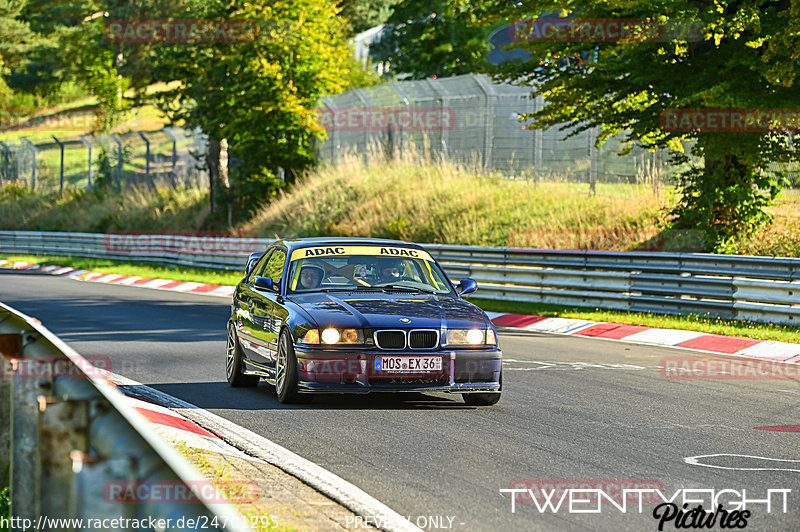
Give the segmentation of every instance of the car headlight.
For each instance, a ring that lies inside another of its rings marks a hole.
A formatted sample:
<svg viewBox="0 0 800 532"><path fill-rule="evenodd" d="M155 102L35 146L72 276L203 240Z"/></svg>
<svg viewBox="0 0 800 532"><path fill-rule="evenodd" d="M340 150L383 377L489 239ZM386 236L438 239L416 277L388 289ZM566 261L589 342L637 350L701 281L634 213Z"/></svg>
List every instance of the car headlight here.
<svg viewBox="0 0 800 532"><path fill-rule="evenodd" d="M483 329L447 329L447 345L479 345L488 343L487 340L487 331Z"/></svg>
<svg viewBox="0 0 800 532"><path fill-rule="evenodd" d="M322 343L331 345L334 344L364 344L364 332L360 329L339 329L330 327L322 330L316 329L310 329L300 341L301 343L310 344L318 344Z"/></svg>
<svg viewBox="0 0 800 532"><path fill-rule="evenodd" d="M327 344L334 344L338 342L341 336L339 330L333 328L323 329L321 336L323 342Z"/></svg>

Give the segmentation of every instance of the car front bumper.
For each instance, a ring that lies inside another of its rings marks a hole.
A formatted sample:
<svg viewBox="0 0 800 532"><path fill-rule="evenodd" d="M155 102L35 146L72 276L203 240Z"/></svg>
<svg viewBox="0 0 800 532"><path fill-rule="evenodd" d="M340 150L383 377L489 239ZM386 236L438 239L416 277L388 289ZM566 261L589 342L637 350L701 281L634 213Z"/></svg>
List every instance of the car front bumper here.
<svg viewBox="0 0 800 532"><path fill-rule="evenodd" d="M454 393L477 392L498 392L501 388L500 378L502 354L498 348L430 351L357 351L329 350L296 346L295 353L298 363L298 391L309 393L357 393L384 392L437 392ZM392 373L376 370L376 357L407 356L442 357L442 371L422 371L403 373Z"/></svg>

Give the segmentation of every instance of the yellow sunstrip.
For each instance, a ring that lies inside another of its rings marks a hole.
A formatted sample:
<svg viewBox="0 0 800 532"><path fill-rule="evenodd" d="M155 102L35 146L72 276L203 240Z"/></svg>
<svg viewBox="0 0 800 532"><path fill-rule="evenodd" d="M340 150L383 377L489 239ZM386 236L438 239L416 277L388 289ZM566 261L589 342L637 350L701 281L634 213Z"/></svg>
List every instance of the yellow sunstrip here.
<svg viewBox="0 0 800 532"><path fill-rule="evenodd" d="M432 261L431 256L426 252L422 250L402 247L386 246L321 246L296 249L291 256L291 261L308 258L358 255L379 256L403 258L416 258L428 261Z"/></svg>

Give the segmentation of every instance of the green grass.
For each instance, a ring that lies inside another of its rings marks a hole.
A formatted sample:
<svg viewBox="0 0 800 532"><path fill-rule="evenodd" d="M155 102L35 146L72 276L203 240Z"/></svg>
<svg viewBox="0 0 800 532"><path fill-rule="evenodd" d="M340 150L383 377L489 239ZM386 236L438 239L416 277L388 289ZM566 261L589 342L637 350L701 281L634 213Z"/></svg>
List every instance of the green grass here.
<svg viewBox="0 0 800 532"><path fill-rule="evenodd" d="M147 278L155 278L223 285L236 285L243 277L244 262L241 271L235 271L195 268L165 264L141 262L120 262L108 259L73 257L19 255L0 256L0 258L13 262L26 262L43 265L48 264L58 265L104 273L110 273Z"/></svg>
<svg viewBox="0 0 800 532"><path fill-rule="evenodd" d="M146 231L154 233L180 230L184 231L199 230L207 225L210 211L206 191L195 189L164 189L154 190L144 187L132 187L119 193L113 190L94 190L68 189L60 196L57 191L48 193L34 192L20 185L8 184L0 188L0 229L9 230L95 232L101 233L113 231Z"/></svg>
<svg viewBox="0 0 800 532"><path fill-rule="evenodd" d="M413 153L406 157L365 166L361 157L345 157L338 165L320 167L262 209L243 229L265 237L320 236L357 236L401 239L418 242L503 246L512 245L542 247L601 247L609 249L631 249L659 233L664 209L671 204L671 193L654 194L650 187L620 184L598 185L596 197L590 197L588 185L569 183L535 183L527 180L512 180L497 174L488 175L467 167L427 160Z"/></svg>
<svg viewBox="0 0 800 532"><path fill-rule="evenodd" d="M674 329L682 329L729 336L800 343L800 327L766 324L747 321L725 320L698 315L665 315L649 313L640 313L577 307L568 307L548 304L486 300L478 298L469 298L471 302L488 311L504 312L554 317L572 318ZM55 264L105 273L114 273L141 277L170 279L224 285L235 285L242 279L243 271L235 271L196 269L170 265L156 266L145 263L123 263L106 259L97 259L73 257L16 256L0 256L9 262L22 261L39 264Z"/></svg>
<svg viewBox="0 0 800 532"><path fill-rule="evenodd" d="M669 315L608 310L594 308L570 307L539 303L511 302L477 299L469 300L486 311L504 312L552 317L570 318L672 329L681 329L721 335L796 343L800 343L800 327L760 323L749 321L725 320L697 314L681 315Z"/></svg>
<svg viewBox="0 0 800 532"><path fill-rule="evenodd" d="M530 180L510 179L498 174L487 174L479 169L427 159L419 154L412 153L407 156L365 165L363 156L343 157L338 164L320 167L312 171L262 209L240 228L263 237L348 236L390 238L427 243L578 249L700 251L688 238L673 239L665 228L677 195L673 188L662 186L659 192L644 184L598 184L596 197L590 196L588 184L559 182L534 183ZM776 256L800 256L800 194L788 190L768 209L775 218L774 223L755 234L741 238L729 248L730 253ZM658 245L660 235L666 237L664 246Z"/></svg>

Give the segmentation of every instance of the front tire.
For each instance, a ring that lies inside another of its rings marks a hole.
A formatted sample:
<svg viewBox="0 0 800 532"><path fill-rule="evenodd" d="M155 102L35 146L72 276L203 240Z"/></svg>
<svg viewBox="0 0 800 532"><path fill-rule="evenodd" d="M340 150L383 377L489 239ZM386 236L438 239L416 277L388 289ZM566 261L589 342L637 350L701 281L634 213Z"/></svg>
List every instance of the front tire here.
<svg viewBox="0 0 800 532"><path fill-rule="evenodd" d="M298 383L297 362L291 337L288 329L284 329L280 334L276 363L275 384L276 394L279 402L286 404L290 403L299 402L303 397L297 391Z"/></svg>
<svg viewBox="0 0 800 532"><path fill-rule="evenodd" d="M226 349L226 375L229 385L233 387L256 387L260 379L258 376L248 375L243 374L244 367L244 363L241 350L235 330L234 325L231 323L228 324L228 333Z"/></svg>

